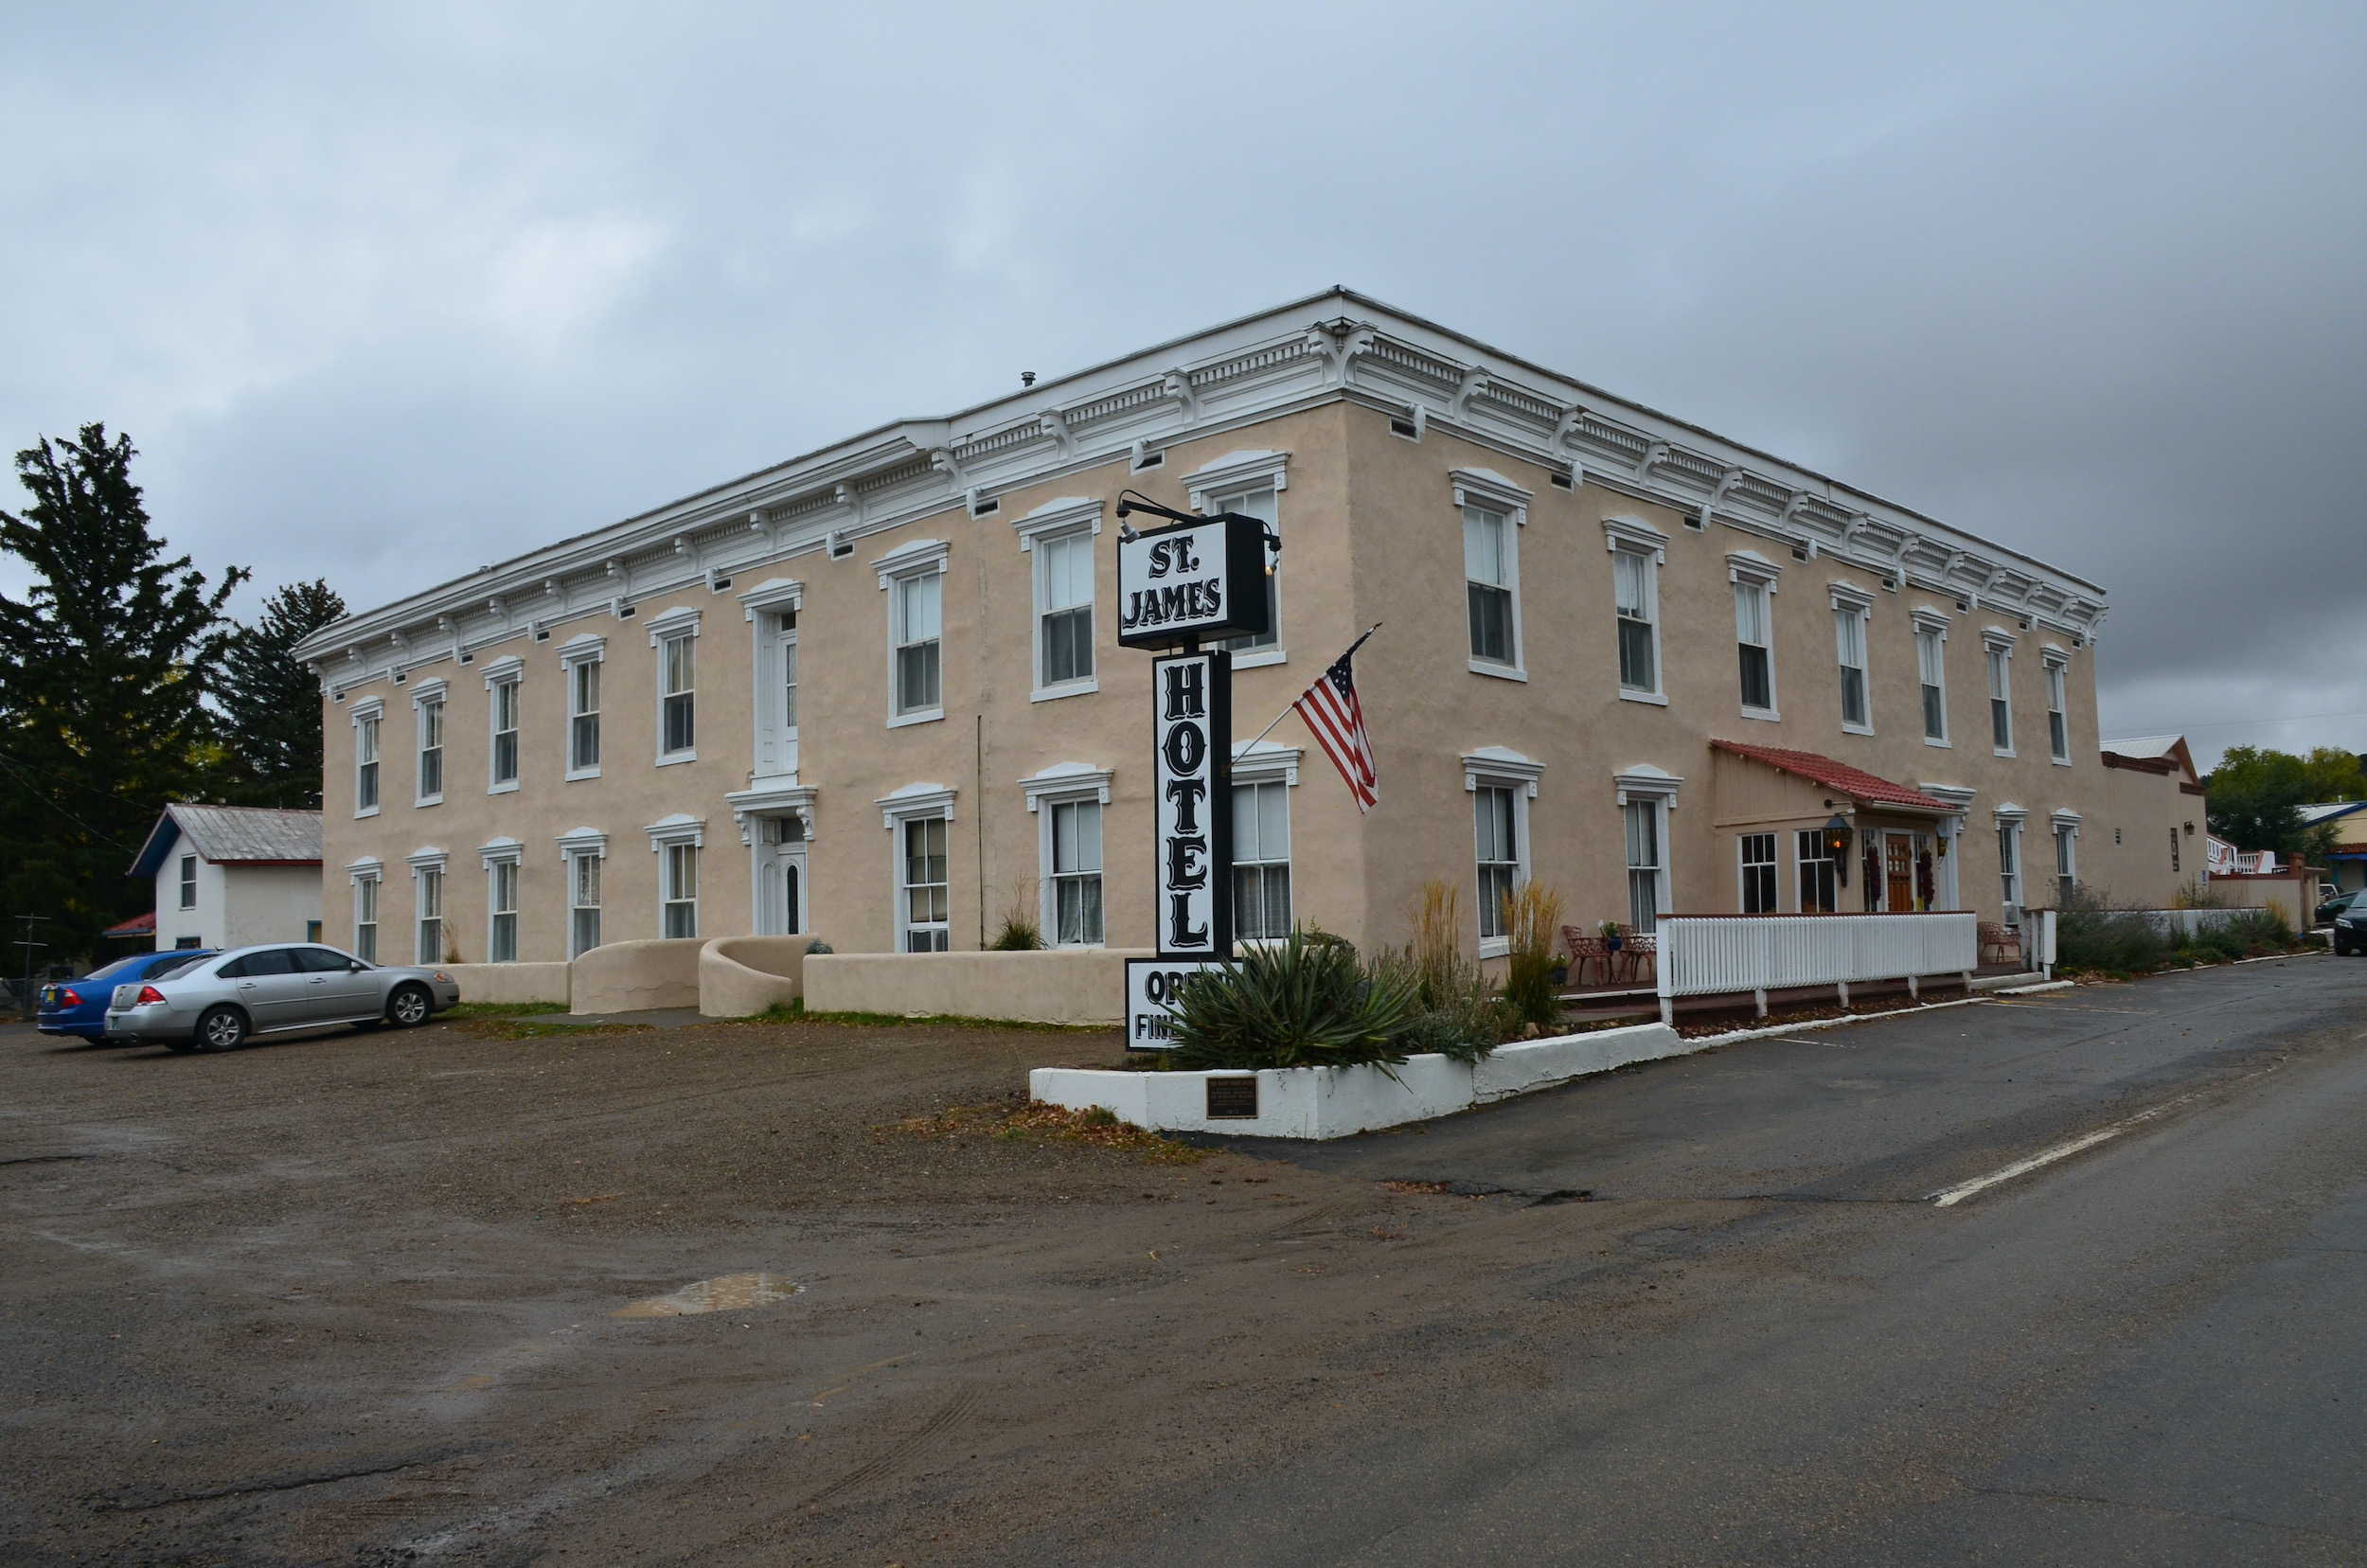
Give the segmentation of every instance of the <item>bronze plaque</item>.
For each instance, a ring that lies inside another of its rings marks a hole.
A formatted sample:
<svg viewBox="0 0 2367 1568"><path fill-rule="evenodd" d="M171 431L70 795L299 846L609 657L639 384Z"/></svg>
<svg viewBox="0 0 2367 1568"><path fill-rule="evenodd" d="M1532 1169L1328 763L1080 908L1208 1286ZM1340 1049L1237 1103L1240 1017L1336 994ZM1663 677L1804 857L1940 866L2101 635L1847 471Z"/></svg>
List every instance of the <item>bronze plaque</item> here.
<svg viewBox="0 0 2367 1568"><path fill-rule="evenodd" d="M1208 1119L1255 1119L1258 1114L1258 1080L1255 1075L1211 1077L1206 1079L1206 1115Z"/></svg>

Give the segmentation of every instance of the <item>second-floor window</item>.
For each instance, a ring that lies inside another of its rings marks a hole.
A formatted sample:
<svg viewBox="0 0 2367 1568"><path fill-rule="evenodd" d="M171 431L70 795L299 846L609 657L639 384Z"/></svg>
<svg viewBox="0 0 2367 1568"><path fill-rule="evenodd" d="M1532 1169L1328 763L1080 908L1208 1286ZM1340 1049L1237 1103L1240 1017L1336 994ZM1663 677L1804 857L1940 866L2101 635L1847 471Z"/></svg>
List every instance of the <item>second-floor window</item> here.
<svg viewBox="0 0 2367 1568"><path fill-rule="evenodd" d="M356 747L355 806L357 812L376 811L380 803L380 718L375 714L359 717L355 722Z"/></svg>
<svg viewBox="0 0 2367 1568"><path fill-rule="evenodd" d="M1944 649L1944 634L1935 627L1919 627L1915 633L1924 732L1926 740L1945 743L1948 738Z"/></svg>
<svg viewBox="0 0 2367 1568"><path fill-rule="evenodd" d="M516 677L495 680L489 688L490 736L489 748L489 788L495 790L516 788L519 778L520 682Z"/></svg>
<svg viewBox="0 0 2367 1568"><path fill-rule="evenodd" d="M1737 580L1734 585L1741 705L1748 712L1769 712L1775 707L1771 640L1771 588L1764 581Z"/></svg>
<svg viewBox="0 0 2367 1568"><path fill-rule="evenodd" d="M598 657L578 660L567 666L568 719L568 774L580 776L598 773L601 759L601 683L603 663Z"/></svg>
<svg viewBox="0 0 2367 1568"><path fill-rule="evenodd" d="M1510 536L1514 525L1504 513L1468 503L1463 508L1464 536L1470 658L1480 664L1517 668L1520 662L1516 633L1514 544Z"/></svg>
<svg viewBox="0 0 2367 1568"><path fill-rule="evenodd" d="M193 854L181 857L179 867L179 908L186 910L195 909L197 905L198 857Z"/></svg>
<svg viewBox="0 0 2367 1568"><path fill-rule="evenodd" d="M1095 675L1095 651L1093 533L1081 530L1036 540L1034 546L1039 625L1038 688L1045 692L1089 686Z"/></svg>
<svg viewBox="0 0 2367 1568"><path fill-rule="evenodd" d="M1282 643L1279 595L1280 563L1277 558L1268 557L1264 589L1268 602L1268 630L1262 634L1227 639L1218 645L1234 652L1237 663L1244 654L1266 653L1278 658ZM1278 530L1278 493L1271 485L1213 499L1211 508L1255 517Z"/></svg>
<svg viewBox="0 0 2367 1568"><path fill-rule="evenodd" d="M1625 693L1658 696L1659 692L1656 562L1652 555L1643 550L1621 548L1612 552L1620 686Z"/></svg>
<svg viewBox="0 0 2367 1568"><path fill-rule="evenodd" d="M2014 749L2010 696L2010 650L1991 644L1986 650L1990 714L1992 722L1993 751L2001 755L2010 755Z"/></svg>
<svg viewBox="0 0 2367 1568"><path fill-rule="evenodd" d="M443 793L445 703L439 698L422 702L418 708L418 741L417 793L420 804L440 800Z"/></svg>
<svg viewBox="0 0 2367 1568"><path fill-rule="evenodd" d="M2047 693L2051 757L2057 762L2068 763L2071 759L2067 706L2067 669L2064 664L2050 658L2044 665Z"/></svg>
<svg viewBox="0 0 2367 1568"><path fill-rule="evenodd" d="M1866 663L1866 631L1867 612L1860 606L1845 603L1835 608L1842 721L1845 729L1871 728Z"/></svg>
<svg viewBox="0 0 2367 1568"><path fill-rule="evenodd" d="M941 711L942 572L930 571L895 579L892 596L893 713L899 718L934 715Z"/></svg>
<svg viewBox="0 0 2367 1568"><path fill-rule="evenodd" d="M685 758L696 753L696 697L695 637L685 633L660 637L659 646L660 760Z"/></svg>

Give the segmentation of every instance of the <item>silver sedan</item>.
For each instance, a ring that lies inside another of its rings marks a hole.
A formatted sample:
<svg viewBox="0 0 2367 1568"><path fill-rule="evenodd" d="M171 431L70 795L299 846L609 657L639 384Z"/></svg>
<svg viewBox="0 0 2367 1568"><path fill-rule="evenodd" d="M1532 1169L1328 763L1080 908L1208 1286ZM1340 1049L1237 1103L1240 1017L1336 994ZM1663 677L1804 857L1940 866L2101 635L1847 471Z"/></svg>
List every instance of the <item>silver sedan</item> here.
<svg viewBox="0 0 2367 1568"><path fill-rule="evenodd" d="M104 1023L107 1039L167 1044L176 1050L228 1050L256 1036L333 1025L418 1025L459 1001L457 983L448 971L429 968L378 967L339 950L315 944L272 944L235 949L162 979L119 984L109 1002Z"/></svg>

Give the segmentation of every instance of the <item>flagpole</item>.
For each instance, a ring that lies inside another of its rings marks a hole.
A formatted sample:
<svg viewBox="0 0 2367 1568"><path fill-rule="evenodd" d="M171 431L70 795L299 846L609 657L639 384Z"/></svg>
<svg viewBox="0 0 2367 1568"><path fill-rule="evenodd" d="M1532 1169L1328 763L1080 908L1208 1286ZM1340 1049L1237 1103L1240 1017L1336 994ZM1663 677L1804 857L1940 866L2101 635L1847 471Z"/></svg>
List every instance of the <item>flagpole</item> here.
<svg viewBox="0 0 2367 1568"><path fill-rule="evenodd" d="M1292 704L1288 705L1255 737L1241 746L1240 750L1245 753L1264 739L1286 718L1296 708L1296 699ZM1350 657L1383 623L1377 622L1355 641L1342 657Z"/></svg>

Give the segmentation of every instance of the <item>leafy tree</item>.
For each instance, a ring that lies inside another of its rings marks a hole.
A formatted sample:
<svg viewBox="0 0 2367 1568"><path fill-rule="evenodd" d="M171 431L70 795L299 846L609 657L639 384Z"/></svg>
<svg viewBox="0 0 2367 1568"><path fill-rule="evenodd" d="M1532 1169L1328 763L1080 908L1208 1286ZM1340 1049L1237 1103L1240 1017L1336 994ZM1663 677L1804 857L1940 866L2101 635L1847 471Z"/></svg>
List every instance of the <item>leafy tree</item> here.
<svg viewBox="0 0 2367 1568"><path fill-rule="evenodd" d="M2358 758L2331 748L2321 748L2306 758L2269 748L2240 746L2230 748L2208 779L2208 821L2212 831L2244 850L2272 850L2283 856L2309 859L2323 852L2329 833L2305 827L2299 806L2342 796L2321 793L2325 786L2342 783L2341 771L2332 759L2348 760L2353 778L2358 774Z"/></svg>
<svg viewBox="0 0 2367 1568"><path fill-rule="evenodd" d="M230 780L224 793L238 803L287 809L316 809L320 806L323 765L320 694L315 675L290 656L291 650L306 637L346 615L346 602L322 580L285 585L266 599L262 615L254 625L241 627L228 644L215 689L224 722L225 765Z"/></svg>
<svg viewBox="0 0 2367 1568"><path fill-rule="evenodd" d="M0 511L0 549L22 563L32 583L23 601L0 594L0 921L36 913L52 922L40 934L57 958L92 952L100 929L150 905L151 893L126 880L125 870L164 803L197 788L211 721L202 706L209 677L231 633L220 607L247 573L234 567L213 587L186 556L166 561L131 474L133 444L92 422L73 439L42 439L15 456L19 478L34 503L19 516Z"/></svg>
<svg viewBox="0 0 2367 1568"><path fill-rule="evenodd" d="M2312 749L2302 760L2304 777L2310 791L2308 801L2327 803L2367 799L2367 766L2359 756L2334 746L2320 746Z"/></svg>

